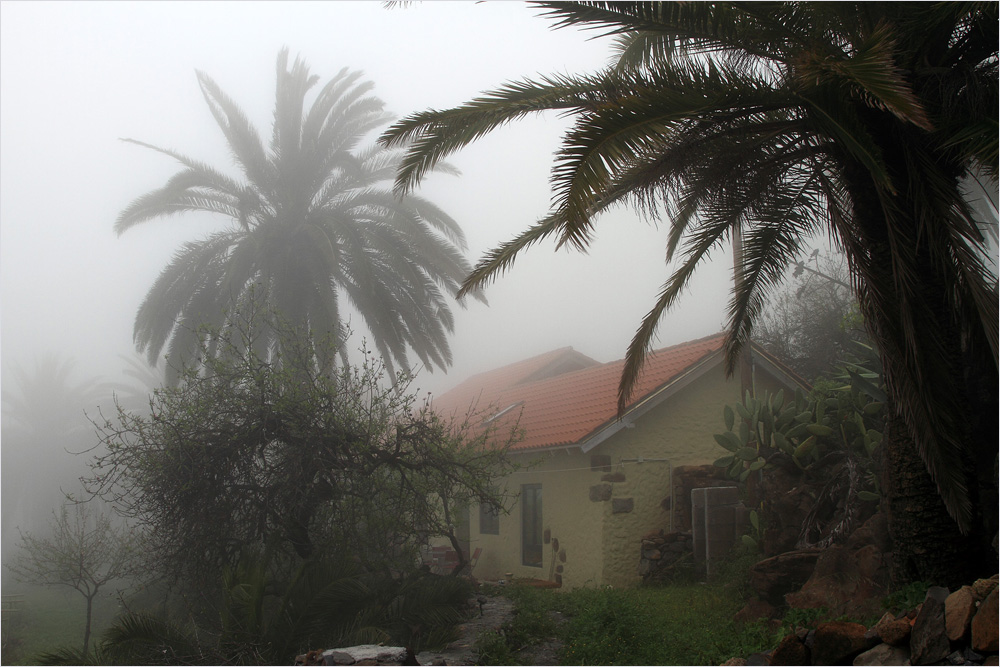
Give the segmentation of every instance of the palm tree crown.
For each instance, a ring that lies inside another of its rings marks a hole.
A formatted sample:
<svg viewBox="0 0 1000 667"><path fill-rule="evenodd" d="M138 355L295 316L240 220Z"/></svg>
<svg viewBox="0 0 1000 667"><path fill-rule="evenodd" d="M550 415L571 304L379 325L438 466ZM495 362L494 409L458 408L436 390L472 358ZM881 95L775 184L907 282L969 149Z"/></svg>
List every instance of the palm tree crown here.
<svg viewBox="0 0 1000 667"><path fill-rule="evenodd" d="M676 300L703 259L738 233L742 238L728 315L727 357L732 370L769 295L809 238L824 230L848 258L854 288L873 339L879 346L891 395L952 515L966 531L973 519L970 475L975 466L963 423L969 371L985 372L995 397L997 358L997 284L984 265L981 221L966 198L962 180L972 174L997 178L997 3L737 3L535 2L559 27L576 26L616 34L617 58L606 70L592 76L558 76L509 83L458 108L414 114L394 124L380 139L387 147L411 143L396 181L397 192L406 192L441 158L510 121L531 113L555 109L576 120L564 136L552 174L554 201L551 211L523 233L484 256L462 288L480 287L510 267L519 252L547 236L580 248L589 244L595 217L610 206L625 202L670 221L667 258L680 260L630 344L619 393L620 407L626 404L663 315Z"/></svg>
<svg viewBox="0 0 1000 667"><path fill-rule="evenodd" d="M454 296L467 270L464 235L455 221L430 202L417 196L395 197L390 186L401 152L376 146L358 147L364 136L389 120L381 101L369 93L373 85L345 69L321 88L308 109L305 97L318 80L298 58L289 69L287 49L278 54L273 133L268 148L243 112L206 73L197 73L201 91L242 175L234 177L180 153L133 140L126 140L175 158L184 167L163 186L134 200L120 214L114 228L119 235L140 223L177 213L200 211L224 215L232 224L199 241L185 243L152 286L135 317L134 339L153 364L166 345L174 373L199 348L202 325L225 327L239 308L264 307L295 328L341 339L345 329L341 295L362 315L387 366L408 369L407 349L411 349L425 366L445 368L452 362L447 337L454 325L446 296ZM275 329L255 343L273 351L282 343Z"/></svg>

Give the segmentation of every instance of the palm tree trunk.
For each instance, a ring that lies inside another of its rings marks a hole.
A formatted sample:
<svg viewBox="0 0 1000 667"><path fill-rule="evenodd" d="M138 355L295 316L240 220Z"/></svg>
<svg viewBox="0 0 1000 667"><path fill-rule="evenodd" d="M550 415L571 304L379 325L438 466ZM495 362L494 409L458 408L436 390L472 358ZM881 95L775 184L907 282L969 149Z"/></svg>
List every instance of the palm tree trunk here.
<svg viewBox="0 0 1000 667"><path fill-rule="evenodd" d="M897 586L913 581L952 586L970 583L976 577L989 576L997 570L997 552L988 545L996 532L996 477L983 474L984 459L990 460L987 469L992 471L996 453L997 431L996 368L991 359L981 358L984 350L972 350L957 321L948 316L952 308L948 296L955 280L916 238L911 244L913 254L901 261L910 262L918 285L910 286L910 294L919 296L922 319L914 331L894 317L902 301L897 290L903 280L897 274L892 247L919 227L916 218L910 221L895 220L894 234L890 234L883 206L866 176L846 170L844 175L852 192L855 226L841 235L852 262L852 270L865 277L855 289L870 336L880 350L890 387L885 430L883 484L887 498L889 530L893 543L892 579ZM950 443L942 438L935 446L949 448L943 454L951 471L961 476L972 506L971 529L963 536L956 521L948 513L940 492L914 442L912 425L904 422L900 395L891 388L905 370L902 361L911 353L924 364L923 391L933 391L940 425L948 424ZM901 212L908 206L905 192L899 198Z"/></svg>
<svg viewBox="0 0 1000 667"><path fill-rule="evenodd" d="M956 588L972 581L975 575L969 554L976 549L971 536L961 535L957 524L949 515L933 481L902 421L898 416L888 416L886 421L883 445L884 449L882 483L887 499L888 526L893 550L890 572L893 588L899 588L911 582L920 581Z"/></svg>

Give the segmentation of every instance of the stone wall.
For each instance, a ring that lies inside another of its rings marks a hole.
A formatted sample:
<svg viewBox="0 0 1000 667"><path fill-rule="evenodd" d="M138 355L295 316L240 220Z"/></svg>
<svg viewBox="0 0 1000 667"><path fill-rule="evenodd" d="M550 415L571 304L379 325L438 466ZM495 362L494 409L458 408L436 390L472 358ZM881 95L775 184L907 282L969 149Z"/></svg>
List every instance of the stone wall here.
<svg viewBox="0 0 1000 667"><path fill-rule="evenodd" d="M641 539L640 558L638 573L645 584L669 582L674 577L692 566L692 538L690 532L676 532L666 533L661 530L648 533Z"/></svg>
<svg viewBox="0 0 1000 667"><path fill-rule="evenodd" d="M726 476L724 469L709 465L700 465L696 466L677 466L673 472L673 496L670 502L670 509L673 513L673 530L679 532L689 532L691 528L692 509L691 504L691 491L696 488L717 487L721 486L736 487L737 483Z"/></svg>

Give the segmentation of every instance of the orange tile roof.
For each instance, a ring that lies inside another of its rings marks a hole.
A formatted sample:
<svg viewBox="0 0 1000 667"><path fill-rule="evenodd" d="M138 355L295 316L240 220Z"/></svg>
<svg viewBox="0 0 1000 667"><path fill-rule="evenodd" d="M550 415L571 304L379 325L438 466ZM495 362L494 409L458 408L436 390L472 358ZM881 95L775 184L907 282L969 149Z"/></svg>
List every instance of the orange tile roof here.
<svg viewBox="0 0 1000 667"><path fill-rule="evenodd" d="M500 402L502 394L513 387L544 375L547 369L558 371L559 366L564 365L578 368L601 365L600 363L576 351L571 347L564 347L540 355L472 376L440 396L433 398L433 405L436 411L443 416L463 418L467 413L484 410Z"/></svg>
<svg viewBox="0 0 1000 667"><path fill-rule="evenodd" d="M495 421L512 424L519 416L519 426L526 436L513 446L511 450L527 450L580 444L597 431L617 419L617 390L625 360L595 365L535 380L531 379L533 374L573 348L562 349L473 377L431 401L432 408L443 417L463 418L472 411L480 411L479 420L506 410ZM724 334L720 334L654 351L648 356L630 407L635 405L694 365L722 348Z"/></svg>

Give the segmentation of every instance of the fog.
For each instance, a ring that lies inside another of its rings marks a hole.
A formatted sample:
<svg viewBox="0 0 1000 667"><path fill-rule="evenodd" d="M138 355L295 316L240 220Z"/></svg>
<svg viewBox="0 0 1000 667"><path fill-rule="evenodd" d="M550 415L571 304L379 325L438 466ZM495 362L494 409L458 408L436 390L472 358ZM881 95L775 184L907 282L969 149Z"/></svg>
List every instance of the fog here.
<svg viewBox="0 0 1000 667"><path fill-rule="evenodd" d="M551 31L549 22L521 3L419 3L388 8L379 3L168 3L146 2L90 3L3 2L0 8L0 376L5 395L3 466L24 458L13 449L12 412L25 390L15 372L30 376L39 368L73 362L63 373L70 387L127 381L134 314L146 291L182 242L198 239L227 223L211 217L182 216L152 221L117 238L111 229L118 212L133 199L160 185L178 169L172 159L118 139L131 138L170 148L224 169L232 165L222 137L199 92L194 70L206 71L245 110L262 133L270 132L276 54L285 45L325 82L344 67L363 71L394 115L458 104L505 81L549 73L580 73L597 70L610 56L610 40L575 30ZM619 358L671 269L664 263L665 230L622 208L600 217L590 254L561 250L548 243L531 248L485 293L489 306L474 301L457 311L450 372L418 375L416 387L439 394L471 374L566 345L604 362ZM419 191L453 216L466 231L470 263L546 214L550 199L549 172L565 121L555 116L532 117L493 133L449 160L463 175L430 177ZM704 267L677 308L661 324L658 345L670 345L722 329L730 275L727 256L721 251L714 264ZM29 486L49 486L45 499L57 502L62 461L73 459L62 446L36 452L29 467L49 479L21 480ZM14 515L5 511L3 533L6 547ZM357 317L352 322L359 338L365 334Z"/></svg>

